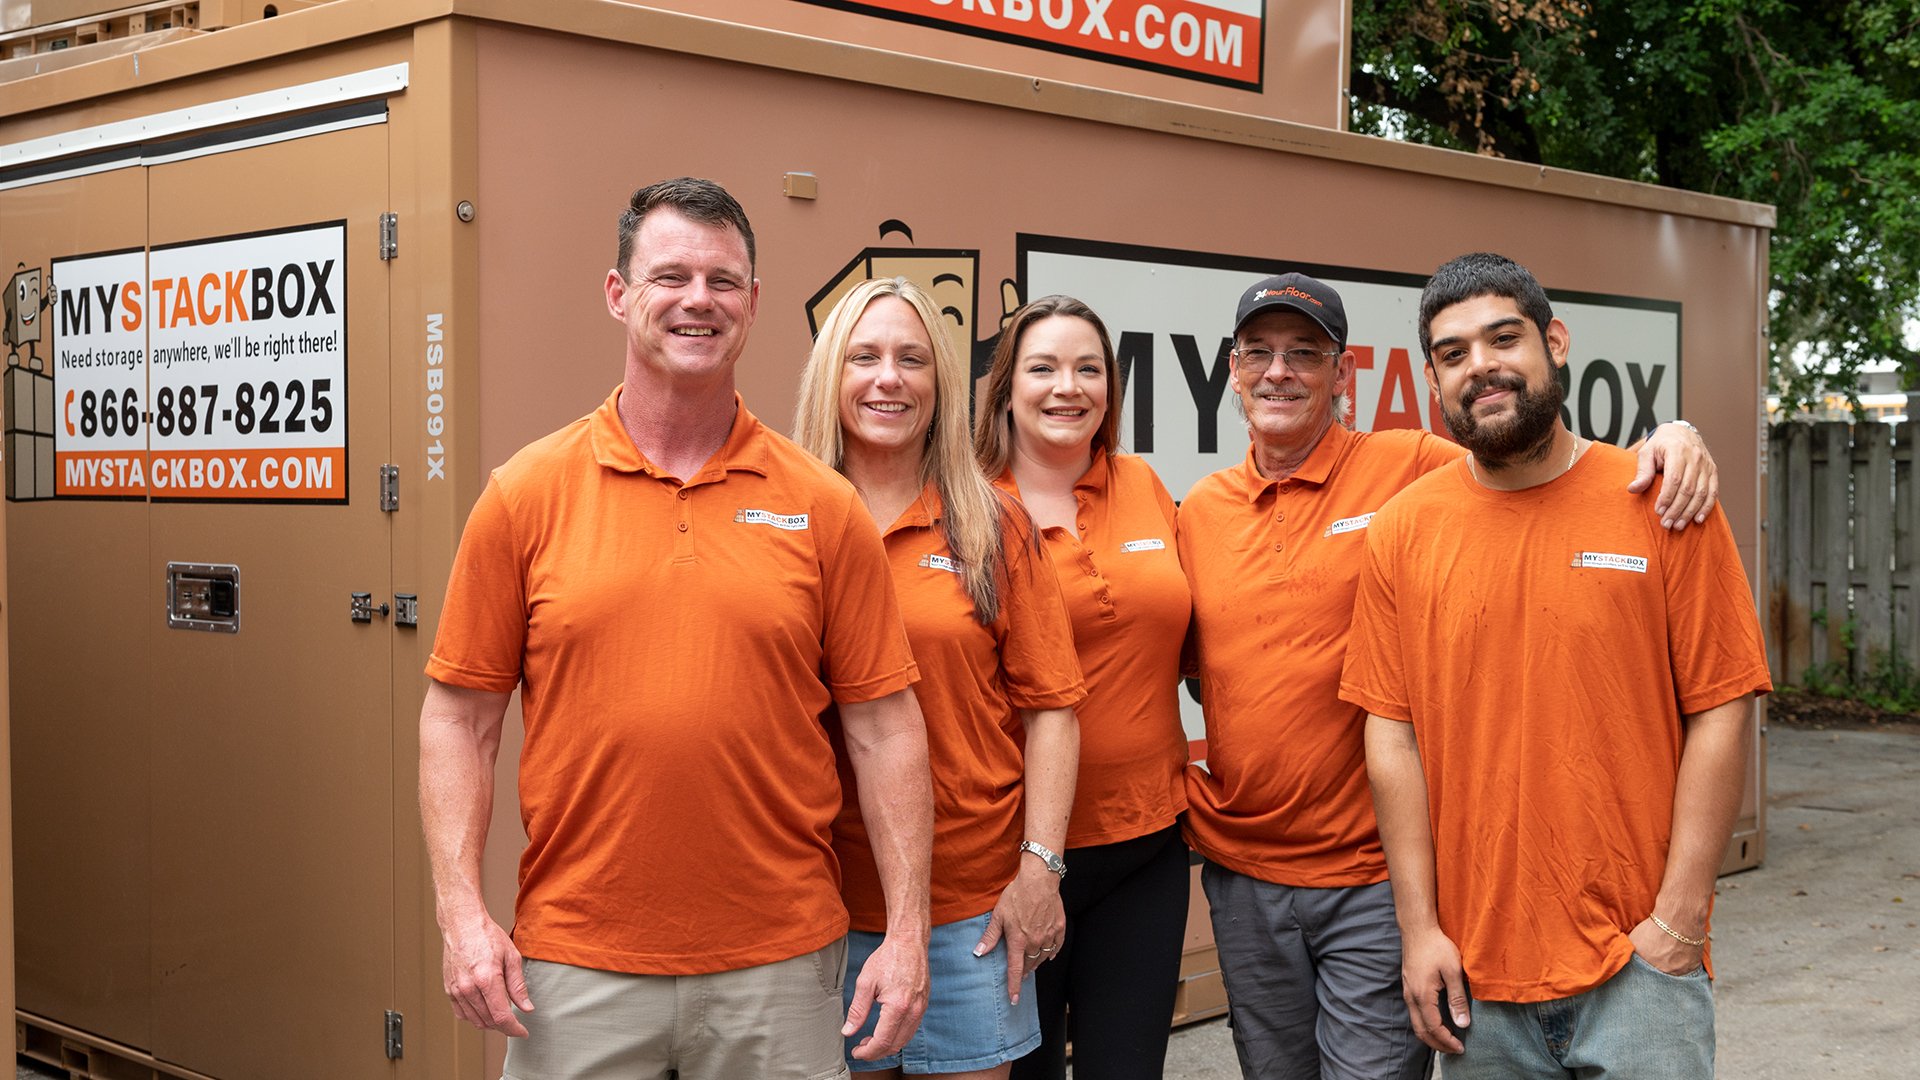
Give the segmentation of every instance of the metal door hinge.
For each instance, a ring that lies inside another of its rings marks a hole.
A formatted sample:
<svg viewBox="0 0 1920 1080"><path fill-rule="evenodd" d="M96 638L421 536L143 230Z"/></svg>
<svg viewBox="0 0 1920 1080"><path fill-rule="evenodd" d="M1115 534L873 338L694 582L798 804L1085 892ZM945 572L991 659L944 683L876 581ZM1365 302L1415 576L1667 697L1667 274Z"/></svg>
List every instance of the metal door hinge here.
<svg viewBox="0 0 1920 1080"><path fill-rule="evenodd" d="M399 507L399 469L397 465L383 464L380 469L379 494L380 509L384 512L395 512Z"/></svg>
<svg viewBox="0 0 1920 1080"><path fill-rule="evenodd" d="M379 215L379 256L382 261L389 261L397 257L398 242L397 237L397 228L398 218L396 213L389 212Z"/></svg>
<svg viewBox="0 0 1920 1080"><path fill-rule="evenodd" d="M403 1057L403 1015L397 1011L387 1010L385 1014L385 1054L388 1059L395 1060Z"/></svg>
<svg viewBox="0 0 1920 1080"><path fill-rule="evenodd" d="M407 626L418 626L418 594L397 593L394 596L395 621L396 625Z"/></svg>

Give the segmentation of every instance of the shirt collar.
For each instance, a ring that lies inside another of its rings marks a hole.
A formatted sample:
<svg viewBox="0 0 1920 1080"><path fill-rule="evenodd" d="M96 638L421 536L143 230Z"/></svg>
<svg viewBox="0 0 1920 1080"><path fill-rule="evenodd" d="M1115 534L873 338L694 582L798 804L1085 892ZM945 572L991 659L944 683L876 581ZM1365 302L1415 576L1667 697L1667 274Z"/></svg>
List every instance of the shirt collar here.
<svg viewBox="0 0 1920 1080"><path fill-rule="evenodd" d="M687 484L722 480L727 472L741 470L768 475L769 450L763 426L744 404L737 390L734 395L735 417L726 441L694 477L686 480ZM618 385L588 419L590 440L596 463L613 471L660 476L664 474L634 445L619 415L618 401L624 387Z"/></svg>
<svg viewBox="0 0 1920 1080"><path fill-rule="evenodd" d="M939 525L943 514L943 504L935 484L929 480L916 499L899 517L894 523L886 528L886 534L905 528L930 528Z"/></svg>
<svg viewBox="0 0 1920 1080"><path fill-rule="evenodd" d="M1336 463L1356 433L1337 421L1330 425L1303 463L1286 479L1320 486L1328 481ZM1247 455L1240 466L1247 499L1251 503L1258 499L1268 490L1285 481L1273 480L1262 475L1257 468L1254 447L1250 442Z"/></svg>
<svg viewBox="0 0 1920 1080"><path fill-rule="evenodd" d="M1105 447L1094 451L1089 467L1074 485L1076 491L1085 491L1097 494L1104 493L1109 484L1111 476L1111 463Z"/></svg>

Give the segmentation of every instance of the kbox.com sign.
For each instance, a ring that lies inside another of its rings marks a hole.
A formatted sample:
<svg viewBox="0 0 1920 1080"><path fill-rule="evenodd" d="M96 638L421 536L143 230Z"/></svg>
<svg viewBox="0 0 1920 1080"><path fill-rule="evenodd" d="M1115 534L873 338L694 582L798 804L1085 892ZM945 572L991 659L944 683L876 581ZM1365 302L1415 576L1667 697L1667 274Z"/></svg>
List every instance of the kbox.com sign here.
<svg viewBox="0 0 1920 1080"><path fill-rule="evenodd" d="M885 17L1031 47L1244 88L1261 88L1265 0L804 0L817 5Z"/></svg>

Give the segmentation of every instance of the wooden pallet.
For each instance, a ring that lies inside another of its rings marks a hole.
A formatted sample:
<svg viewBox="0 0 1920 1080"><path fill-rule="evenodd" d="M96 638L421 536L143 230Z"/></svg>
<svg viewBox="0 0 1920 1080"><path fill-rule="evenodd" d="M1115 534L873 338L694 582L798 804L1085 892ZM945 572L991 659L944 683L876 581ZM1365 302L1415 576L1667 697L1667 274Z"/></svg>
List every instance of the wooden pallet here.
<svg viewBox="0 0 1920 1080"><path fill-rule="evenodd" d="M203 1074L161 1062L146 1053L25 1012L16 1012L16 1054L63 1072L72 1080L213 1080Z"/></svg>

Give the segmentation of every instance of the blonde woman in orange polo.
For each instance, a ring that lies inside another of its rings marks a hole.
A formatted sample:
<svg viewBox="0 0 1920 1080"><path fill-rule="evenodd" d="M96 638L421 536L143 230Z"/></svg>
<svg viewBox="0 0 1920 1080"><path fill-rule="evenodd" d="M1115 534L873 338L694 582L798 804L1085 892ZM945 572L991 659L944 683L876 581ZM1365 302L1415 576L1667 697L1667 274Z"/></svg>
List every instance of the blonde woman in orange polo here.
<svg viewBox="0 0 1920 1080"><path fill-rule="evenodd" d="M1040 1042L1032 972L1058 951L1066 929L1059 886L1079 751L1075 708L1086 696L1058 583L1024 510L990 485L974 463L969 443L967 368L946 337L937 308L921 288L896 278L864 282L845 296L824 321L802 379L794 440L850 479L879 526L921 680L915 687L925 719L935 798L929 949L930 997L919 1030L900 1054L870 1062L851 1057L867 1034L859 1016L848 1017L849 1066L858 1072L996 1078ZM850 1004L864 980L882 1005L916 988L886 985L897 963L886 951L911 938L884 898L868 836L849 770L842 770L845 804L833 831L851 923L845 996Z"/></svg>

